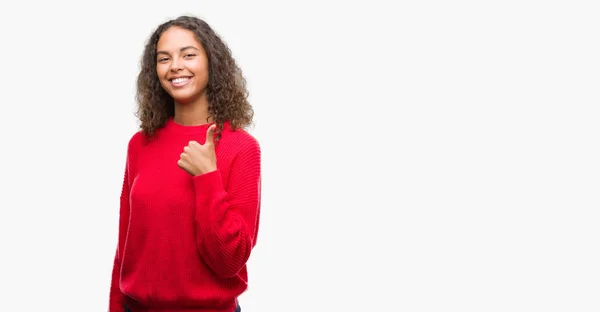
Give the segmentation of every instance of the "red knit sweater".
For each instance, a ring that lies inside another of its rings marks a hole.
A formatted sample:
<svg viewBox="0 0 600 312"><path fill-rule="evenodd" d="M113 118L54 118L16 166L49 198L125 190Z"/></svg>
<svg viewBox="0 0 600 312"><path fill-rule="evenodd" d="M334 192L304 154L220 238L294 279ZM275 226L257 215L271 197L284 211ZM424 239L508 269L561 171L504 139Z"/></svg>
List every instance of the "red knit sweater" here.
<svg viewBox="0 0 600 312"><path fill-rule="evenodd" d="M219 142L215 147L218 170L193 177L177 166L177 162L184 148L190 140L195 140L201 144L205 142L208 125L196 126L181 126L170 119L151 141L147 142L139 131L129 140L124 180L120 204L120 219L117 251L115 255L109 306L109 312L123 312L125 304L134 312L194 312L232 312L236 309L237 297L247 289L247 276L246 263L256 242L259 221L261 174L261 152L258 142L249 134L242 130L232 131L227 123Z"/></svg>

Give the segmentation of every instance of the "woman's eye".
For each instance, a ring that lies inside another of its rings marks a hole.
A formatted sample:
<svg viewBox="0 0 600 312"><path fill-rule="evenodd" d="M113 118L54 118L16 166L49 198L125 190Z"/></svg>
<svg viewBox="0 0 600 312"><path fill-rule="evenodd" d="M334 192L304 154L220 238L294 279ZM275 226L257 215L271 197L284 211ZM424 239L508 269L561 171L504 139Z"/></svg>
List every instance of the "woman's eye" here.
<svg viewBox="0 0 600 312"><path fill-rule="evenodd" d="M193 57L196 55L194 54L186 54L185 57Z"/></svg>

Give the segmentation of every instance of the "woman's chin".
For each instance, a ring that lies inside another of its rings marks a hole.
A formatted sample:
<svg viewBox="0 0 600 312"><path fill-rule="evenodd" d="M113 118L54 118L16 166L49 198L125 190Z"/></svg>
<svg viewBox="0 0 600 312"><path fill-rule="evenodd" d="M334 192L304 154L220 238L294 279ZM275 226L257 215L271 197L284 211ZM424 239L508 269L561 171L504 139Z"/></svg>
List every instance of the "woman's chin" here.
<svg viewBox="0 0 600 312"><path fill-rule="evenodd" d="M173 94L170 96L172 96L175 102L181 105L185 105L190 103L192 102L194 97L193 96L177 94Z"/></svg>
<svg viewBox="0 0 600 312"><path fill-rule="evenodd" d="M197 101L198 98L202 97L202 94L198 94L197 92L192 92L185 90L176 90L171 92L170 93L171 97L173 98L175 102L179 104L184 105Z"/></svg>

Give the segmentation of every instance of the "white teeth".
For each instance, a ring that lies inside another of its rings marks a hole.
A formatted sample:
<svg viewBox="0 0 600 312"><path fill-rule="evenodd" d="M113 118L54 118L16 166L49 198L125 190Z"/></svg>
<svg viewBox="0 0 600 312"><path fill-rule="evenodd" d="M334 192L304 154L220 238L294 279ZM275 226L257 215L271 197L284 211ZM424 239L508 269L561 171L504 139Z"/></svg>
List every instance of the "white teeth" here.
<svg viewBox="0 0 600 312"><path fill-rule="evenodd" d="M185 77L181 78L177 78L172 80L173 83L181 83L186 81L190 78L186 78Z"/></svg>

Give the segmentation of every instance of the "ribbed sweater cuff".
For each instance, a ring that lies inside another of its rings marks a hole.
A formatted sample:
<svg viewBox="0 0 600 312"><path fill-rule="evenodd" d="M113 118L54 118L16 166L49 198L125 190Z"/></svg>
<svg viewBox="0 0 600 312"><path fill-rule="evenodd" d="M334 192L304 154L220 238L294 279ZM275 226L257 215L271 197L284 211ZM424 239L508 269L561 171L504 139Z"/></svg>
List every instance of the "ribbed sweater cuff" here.
<svg viewBox="0 0 600 312"><path fill-rule="evenodd" d="M194 185L195 193L198 198L205 198L211 200L208 198L215 198L215 195L221 194L225 192L222 179L221 173L218 169L211 172L196 176L193 177L193 181ZM210 202L206 202L206 204L210 204Z"/></svg>

